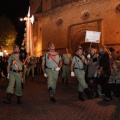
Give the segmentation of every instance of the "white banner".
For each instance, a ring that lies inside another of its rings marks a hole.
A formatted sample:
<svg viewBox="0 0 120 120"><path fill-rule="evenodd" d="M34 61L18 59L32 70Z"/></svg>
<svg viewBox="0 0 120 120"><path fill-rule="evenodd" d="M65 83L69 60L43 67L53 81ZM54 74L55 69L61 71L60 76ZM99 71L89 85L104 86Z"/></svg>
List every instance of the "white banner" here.
<svg viewBox="0 0 120 120"><path fill-rule="evenodd" d="M101 32L91 31L86 30L88 31L86 31L85 42L90 42L99 43L100 42L100 38Z"/></svg>

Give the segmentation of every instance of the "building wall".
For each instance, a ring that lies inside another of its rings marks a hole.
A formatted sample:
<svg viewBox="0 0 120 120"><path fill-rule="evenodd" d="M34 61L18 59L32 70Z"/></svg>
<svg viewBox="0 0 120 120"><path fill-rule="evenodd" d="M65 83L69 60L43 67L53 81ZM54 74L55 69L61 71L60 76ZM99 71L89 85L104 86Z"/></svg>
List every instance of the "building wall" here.
<svg viewBox="0 0 120 120"><path fill-rule="evenodd" d="M78 44L83 44L84 48L89 47L89 44L88 44L84 42L86 29L87 30L99 31L102 33L101 37L101 41L99 44L95 44L96 47L100 45L100 44L104 44L108 46L113 46L116 50L120 48L120 21L119 23L120 17L120 13L115 12L115 7L120 4L120 0L87 0L87 2L81 1L83 0L78 0L78 2L70 2L70 4L65 4L67 5L60 6L55 9L52 9L45 12L39 14L35 14L36 22L35 20L34 28L33 32L37 31L38 35L34 39L36 47L36 52L41 51L40 54L37 54L38 56L45 53L46 51L48 42L50 41L54 42L55 45L57 50L61 53L63 52L65 47L69 47L70 51L74 53L75 49ZM39 43L41 47L37 48ZM52 3L50 6L54 5ZM88 13L87 15L85 14Z"/></svg>
<svg viewBox="0 0 120 120"><path fill-rule="evenodd" d="M30 13L35 15L36 12L38 8L41 4L41 1L43 0L30 0L30 9L31 9Z"/></svg>

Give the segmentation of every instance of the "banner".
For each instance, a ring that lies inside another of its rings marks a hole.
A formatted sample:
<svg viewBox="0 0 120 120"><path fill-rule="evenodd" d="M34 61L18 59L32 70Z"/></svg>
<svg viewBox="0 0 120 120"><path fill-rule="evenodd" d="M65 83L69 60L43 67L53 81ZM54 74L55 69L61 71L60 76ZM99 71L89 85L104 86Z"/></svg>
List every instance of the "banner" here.
<svg viewBox="0 0 120 120"><path fill-rule="evenodd" d="M31 54L32 56L34 52L34 48L32 47L34 47L33 43L34 44L32 37L32 25L34 21L34 16L30 17L30 8L29 6L28 14L26 18L26 52Z"/></svg>
<svg viewBox="0 0 120 120"><path fill-rule="evenodd" d="M91 31L86 30L88 31L86 31L85 42L90 42L99 43L100 42L100 38L101 32Z"/></svg>

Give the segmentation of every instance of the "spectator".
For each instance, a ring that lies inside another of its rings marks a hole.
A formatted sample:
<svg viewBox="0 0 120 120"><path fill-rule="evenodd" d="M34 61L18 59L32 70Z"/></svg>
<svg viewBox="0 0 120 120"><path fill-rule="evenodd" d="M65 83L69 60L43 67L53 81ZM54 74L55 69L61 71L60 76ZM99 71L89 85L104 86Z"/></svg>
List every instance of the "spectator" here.
<svg viewBox="0 0 120 120"><path fill-rule="evenodd" d="M119 89L119 93L120 91L120 61L116 60L115 59L113 66L113 71L112 69L111 73L108 83L106 84L105 97L105 101L109 101L112 100L111 91L112 91L117 88L119 88L118 91Z"/></svg>
<svg viewBox="0 0 120 120"><path fill-rule="evenodd" d="M116 53L114 48L110 47L109 50L111 53L112 61L116 60Z"/></svg>
<svg viewBox="0 0 120 120"><path fill-rule="evenodd" d="M70 53L69 52L68 48L66 48L66 53L62 55L62 64L63 62L62 71L62 82L63 84L65 79L66 80L66 84L68 84L68 82L70 71L70 66L72 59L72 57Z"/></svg>
<svg viewBox="0 0 120 120"><path fill-rule="evenodd" d="M120 49L118 52L117 50L117 55L118 53L116 60L119 60L120 62Z"/></svg>
<svg viewBox="0 0 120 120"><path fill-rule="evenodd" d="M91 48L90 53L90 55L89 53L87 57L88 59L88 69L87 73L88 71L87 75L87 79L88 81L87 82L89 86L90 90L91 88L92 91L94 95L95 90L94 86L95 88L94 83L94 79L97 67L98 67L98 57L97 50L93 48Z"/></svg>
<svg viewBox="0 0 120 120"><path fill-rule="evenodd" d="M101 76L102 79L99 81L100 86L101 84L102 89L102 93L104 93L104 85L108 82L110 74L110 58L106 48L106 46L100 46L99 51L99 56L98 60L99 64L99 67L101 70L102 71L100 76Z"/></svg>

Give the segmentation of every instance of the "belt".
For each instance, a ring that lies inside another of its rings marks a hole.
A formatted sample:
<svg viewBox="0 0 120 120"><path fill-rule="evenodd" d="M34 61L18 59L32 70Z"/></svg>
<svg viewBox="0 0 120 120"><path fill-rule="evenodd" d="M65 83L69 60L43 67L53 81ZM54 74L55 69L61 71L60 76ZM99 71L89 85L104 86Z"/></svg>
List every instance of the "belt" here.
<svg viewBox="0 0 120 120"><path fill-rule="evenodd" d="M51 68L45 67L52 70L55 70L55 68Z"/></svg>
<svg viewBox="0 0 120 120"><path fill-rule="evenodd" d="M68 64L64 64L62 65L69 66L69 64Z"/></svg>
<svg viewBox="0 0 120 120"><path fill-rule="evenodd" d="M33 64L29 64L29 66L35 65Z"/></svg>
<svg viewBox="0 0 120 120"><path fill-rule="evenodd" d="M84 70L84 68L73 68L76 69Z"/></svg>
<svg viewBox="0 0 120 120"><path fill-rule="evenodd" d="M11 70L14 72L18 72L18 73L23 71L21 70Z"/></svg>

